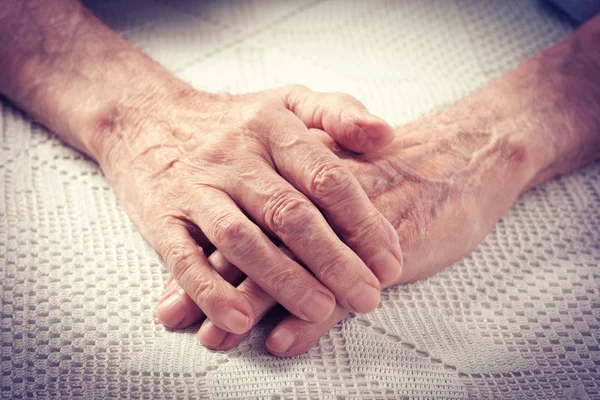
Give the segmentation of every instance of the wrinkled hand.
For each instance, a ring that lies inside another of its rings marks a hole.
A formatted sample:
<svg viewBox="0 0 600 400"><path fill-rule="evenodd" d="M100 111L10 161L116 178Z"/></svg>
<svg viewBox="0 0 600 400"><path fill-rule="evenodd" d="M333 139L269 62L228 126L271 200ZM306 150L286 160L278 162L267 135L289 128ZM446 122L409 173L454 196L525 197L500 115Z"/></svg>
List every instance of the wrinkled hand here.
<svg viewBox="0 0 600 400"><path fill-rule="evenodd" d="M332 140L322 133L316 133L338 155L357 178L373 203L394 226L399 235L404 257L403 270L394 284L400 284L430 276L463 257L476 247L511 205L531 177L525 167L528 155L520 144L486 132L466 129L454 123L454 117L444 115L420 120L399 130L394 142L376 155L351 155L336 147ZM292 356L304 352L325 332L342 319L349 310L339 304L332 316L325 321L312 324L289 315L272 331L267 341L268 351L279 356ZM184 328L198 321L204 316L174 282L168 281L163 299L157 309L157 316L167 326ZM199 336L202 343L214 349L228 349L239 343L246 335L227 334L207 319L200 329ZM260 319L276 302L247 278L239 287L253 306L256 320ZM232 277L235 284L244 277L217 251L209 259L224 276Z"/></svg>
<svg viewBox="0 0 600 400"><path fill-rule="evenodd" d="M159 102L153 100L141 101L125 113L111 116L100 122L99 133L103 139L100 164L132 219L163 258L180 286L217 327L240 335L252 327L256 313L250 301L215 271L202 251L213 245L270 296L299 318L314 322L326 320L334 310L336 302L359 313L375 309L379 301L379 281L388 282L395 280L400 270L401 254L397 236L392 226L371 203L356 179L344 165L307 127L323 129L337 142L351 150L364 151L380 148L392 141L394 129L366 111L364 106L352 97L340 94L319 94L298 85L285 88L240 96L204 94L189 88L171 93ZM283 243L299 262L293 261L275 245L274 240Z"/></svg>

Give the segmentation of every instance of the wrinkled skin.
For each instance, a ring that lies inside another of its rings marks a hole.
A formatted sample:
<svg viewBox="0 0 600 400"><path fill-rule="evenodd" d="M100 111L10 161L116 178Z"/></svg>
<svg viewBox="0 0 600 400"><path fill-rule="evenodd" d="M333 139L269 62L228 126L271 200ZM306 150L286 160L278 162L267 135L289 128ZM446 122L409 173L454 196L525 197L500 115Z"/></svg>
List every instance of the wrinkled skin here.
<svg viewBox="0 0 600 400"><path fill-rule="evenodd" d="M377 209L388 219L397 231L403 251L404 265L400 277L392 284L402 284L429 276L467 255L487 234L515 200L531 178L528 155L523 146L516 140L489 132L466 128L455 123L451 109L444 114L420 120L399 130L393 144L375 155L359 155L347 153L338 147L325 134L313 130L343 161L356 177ZM325 321L317 323L303 321L293 316L288 316L274 329L267 341L268 351L279 356L291 356L304 352L325 332L342 319L348 310L339 304L333 315ZM198 321L204 316L177 284L169 278L163 299L157 309L157 316L166 326L182 328ZM207 320L200 329L199 336L202 343L213 349L230 349L246 336L226 333ZM239 287L253 306L257 321L276 303L250 280L246 279ZM235 273L235 267L216 251L210 259L216 269L237 283L244 277Z"/></svg>
<svg viewBox="0 0 600 400"><path fill-rule="evenodd" d="M0 92L69 144L98 161L133 220L166 261L176 277L167 290L172 295L158 305L157 316L168 326L184 326L208 315L199 335L202 342L214 348L230 348L243 337L226 332L245 332L278 300L294 314L282 322L269 337L266 345L275 355L290 356L306 350L321 334L342 318L348 308L365 312L377 305L379 286L407 282L431 274L465 255L481 240L522 190L598 159L600 152L600 88L599 15L560 42L535 56L516 69L492 83L460 111L418 121L401 130L392 146L379 154L365 157L338 152L344 162L332 157L306 128L322 129L345 149L372 152L391 142L393 133L387 124L370 116L356 100L339 94L316 94L298 86L241 96L213 95L193 90L106 27L76 0L4 0L0 9ZM404 246L406 266L401 267L400 242ZM238 293L226 280L236 285L248 274ZM300 262L316 274L317 280L301 268ZM205 258L215 245L220 250ZM359 187L359 181L375 205Z"/></svg>
<svg viewBox="0 0 600 400"><path fill-rule="evenodd" d="M328 319L337 303L358 312L368 312L378 306L380 282L393 282L400 271L402 259L398 238L392 226L371 203L356 179L338 158L306 127L322 128L340 143L357 150L381 148L392 140L395 131L387 123L369 114L361 103L347 95L316 93L298 85L285 88L240 96L204 94L189 88L136 99L126 112L108 114L97 122L101 150L99 159L105 173L132 219L164 259L178 282L217 326L230 332L245 333L255 321L252 306L242 294L220 276L208 263L204 253L214 246L289 311L300 318L315 322ZM297 261L291 259L272 242L284 244Z"/></svg>

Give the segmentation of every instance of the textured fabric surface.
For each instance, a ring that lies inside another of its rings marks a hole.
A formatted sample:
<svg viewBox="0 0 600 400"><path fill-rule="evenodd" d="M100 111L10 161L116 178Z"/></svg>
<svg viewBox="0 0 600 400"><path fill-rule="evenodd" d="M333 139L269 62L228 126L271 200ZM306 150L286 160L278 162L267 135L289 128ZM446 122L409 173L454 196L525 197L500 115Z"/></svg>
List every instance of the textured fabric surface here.
<svg viewBox="0 0 600 400"><path fill-rule="evenodd" d="M325 335L307 354L290 359L277 359L265 353L264 337L271 325L264 321L243 344L228 352L211 352L198 344L193 330L169 332L154 322L153 308L161 293L167 269L124 214L97 166L66 146L4 102L0 118L0 397L100 398L343 399L359 398L469 398L600 399L600 166L596 164L550 182L522 196L483 243L468 257L428 280L383 292L381 307L368 315L352 315ZM283 1L213 1L112 0L88 3L99 17L176 74L200 89L238 93L300 82L318 90L347 92L359 98L374 112L398 125L459 99L570 32L568 23L538 1L361 1L315 0Z"/></svg>

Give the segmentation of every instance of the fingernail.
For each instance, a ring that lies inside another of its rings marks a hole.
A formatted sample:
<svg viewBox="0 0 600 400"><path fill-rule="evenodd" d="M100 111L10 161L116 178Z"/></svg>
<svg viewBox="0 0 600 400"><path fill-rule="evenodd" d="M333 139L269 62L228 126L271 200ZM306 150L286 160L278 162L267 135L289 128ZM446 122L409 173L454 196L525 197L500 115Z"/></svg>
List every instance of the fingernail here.
<svg viewBox="0 0 600 400"><path fill-rule="evenodd" d="M359 285L348 297L348 302L353 309L357 312L368 312L374 310L378 306L380 299L380 293L378 289L365 282Z"/></svg>
<svg viewBox="0 0 600 400"><path fill-rule="evenodd" d="M300 303L299 306L300 311L311 321L316 322L320 322L328 318L334 310L335 304L335 300L316 290L308 293Z"/></svg>
<svg viewBox="0 0 600 400"><path fill-rule="evenodd" d="M363 124L367 124L367 126L361 125L371 139L376 139L382 136L382 131L375 129L376 130L370 129L374 125L380 127L385 126L392 130L394 129L386 121L379 117L372 114L365 110L361 111L361 120L360 120Z"/></svg>
<svg viewBox="0 0 600 400"><path fill-rule="evenodd" d="M204 345L211 347L217 347L222 344L228 333L214 325L211 321L206 321L201 327L198 333L200 341Z"/></svg>
<svg viewBox="0 0 600 400"><path fill-rule="evenodd" d="M291 348L294 343L294 336L292 332L288 329L284 327L281 327L271 334L266 343L267 347L276 353L284 353Z"/></svg>
<svg viewBox="0 0 600 400"><path fill-rule="evenodd" d="M372 258L369 264L371 270L377 277L380 283L391 283L395 281L399 274L401 269L400 261L388 250L383 250Z"/></svg>
<svg viewBox="0 0 600 400"><path fill-rule="evenodd" d="M239 334L245 333L249 328L250 320L248 316L236 309L228 309L222 316L222 322L232 333Z"/></svg>
<svg viewBox="0 0 600 400"><path fill-rule="evenodd" d="M175 327L179 325L183 320L186 314L177 312L177 305L181 299L181 295L180 291L175 291L168 296L162 299L157 306L156 311L156 315L159 320L165 325L169 327Z"/></svg>

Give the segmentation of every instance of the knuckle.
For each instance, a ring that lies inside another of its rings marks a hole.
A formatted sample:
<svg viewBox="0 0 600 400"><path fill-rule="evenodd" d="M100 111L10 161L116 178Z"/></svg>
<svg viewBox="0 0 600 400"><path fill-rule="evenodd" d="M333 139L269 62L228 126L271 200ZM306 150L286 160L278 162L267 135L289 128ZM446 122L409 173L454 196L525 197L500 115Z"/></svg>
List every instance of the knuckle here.
<svg viewBox="0 0 600 400"><path fill-rule="evenodd" d="M187 246L179 244L171 244L166 250L164 256L165 261L171 270L174 276L180 277L186 274L197 262L197 256L194 249L189 249Z"/></svg>
<svg viewBox="0 0 600 400"><path fill-rule="evenodd" d="M296 97L310 91L310 88L304 85L300 84L291 84L284 86L282 89L282 93L289 97L290 96Z"/></svg>
<svg viewBox="0 0 600 400"><path fill-rule="evenodd" d="M213 224L213 237L216 245L230 250L240 257L243 257L248 254L258 239L259 233L257 229L249 222L237 217L226 215L215 220Z"/></svg>
<svg viewBox="0 0 600 400"><path fill-rule="evenodd" d="M350 272L347 266L352 264L351 260L347 256L342 253L334 253L330 258L320 266L317 272L318 277L320 281L341 284L339 283L347 282L354 274Z"/></svg>
<svg viewBox="0 0 600 400"><path fill-rule="evenodd" d="M380 219L376 213L368 213L368 215L354 223L352 225L345 233L344 238L348 245L352 246L360 244L361 245L369 244L375 241L379 241L383 238L386 242L391 239L391 229L386 229L386 228L381 218Z"/></svg>
<svg viewBox="0 0 600 400"><path fill-rule="evenodd" d="M199 276L194 279L192 283L192 289L190 292L191 298L195 301L201 303L205 303L211 300L214 296L212 295L216 292L216 287L215 282L203 278Z"/></svg>
<svg viewBox="0 0 600 400"><path fill-rule="evenodd" d="M312 93L314 93L311 89L306 86L299 84L292 84L284 86L278 92L282 101L283 101L287 108L294 112L303 107L303 106Z"/></svg>
<svg viewBox="0 0 600 400"><path fill-rule="evenodd" d="M241 116L240 129L245 132L270 131L272 123L274 107L269 101L262 100L254 103L246 104L242 107Z"/></svg>
<svg viewBox="0 0 600 400"><path fill-rule="evenodd" d="M194 268L201 261L196 252L197 250L184 245L175 244L168 247L165 253L165 261L169 266L173 275L184 282L187 282L186 287L186 291L195 302L200 303L205 303L205 299L210 298L216 287L214 281L208 280Z"/></svg>
<svg viewBox="0 0 600 400"><path fill-rule="evenodd" d="M308 188L311 195L320 199L326 199L330 197L337 197L348 192L352 184L352 179L343 166L335 162L328 161L319 165L310 177Z"/></svg>
<svg viewBox="0 0 600 400"><path fill-rule="evenodd" d="M265 304L273 302L273 300L270 295L257 284L253 281L249 281L249 284L242 285L244 286L239 288L241 292L251 304L256 305Z"/></svg>
<svg viewBox="0 0 600 400"><path fill-rule="evenodd" d="M236 147L240 139L239 131L232 129L222 129L219 134L206 141L203 147L199 152L199 157L205 165L216 165L220 167L232 164L239 159L239 154Z"/></svg>
<svg viewBox="0 0 600 400"><path fill-rule="evenodd" d="M270 273L268 278L271 286L274 290L281 293L285 288L289 287L290 283L297 282L298 278L295 275L293 270L287 268L282 270L273 271ZM287 290L284 292L288 292Z"/></svg>
<svg viewBox="0 0 600 400"><path fill-rule="evenodd" d="M297 236L303 231L312 216L311 210L311 205L308 201L297 195L289 192L282 192L281 194L274 196L270 202L266 206L266 214L265 219L272 231L281 236Z"/></svg>

